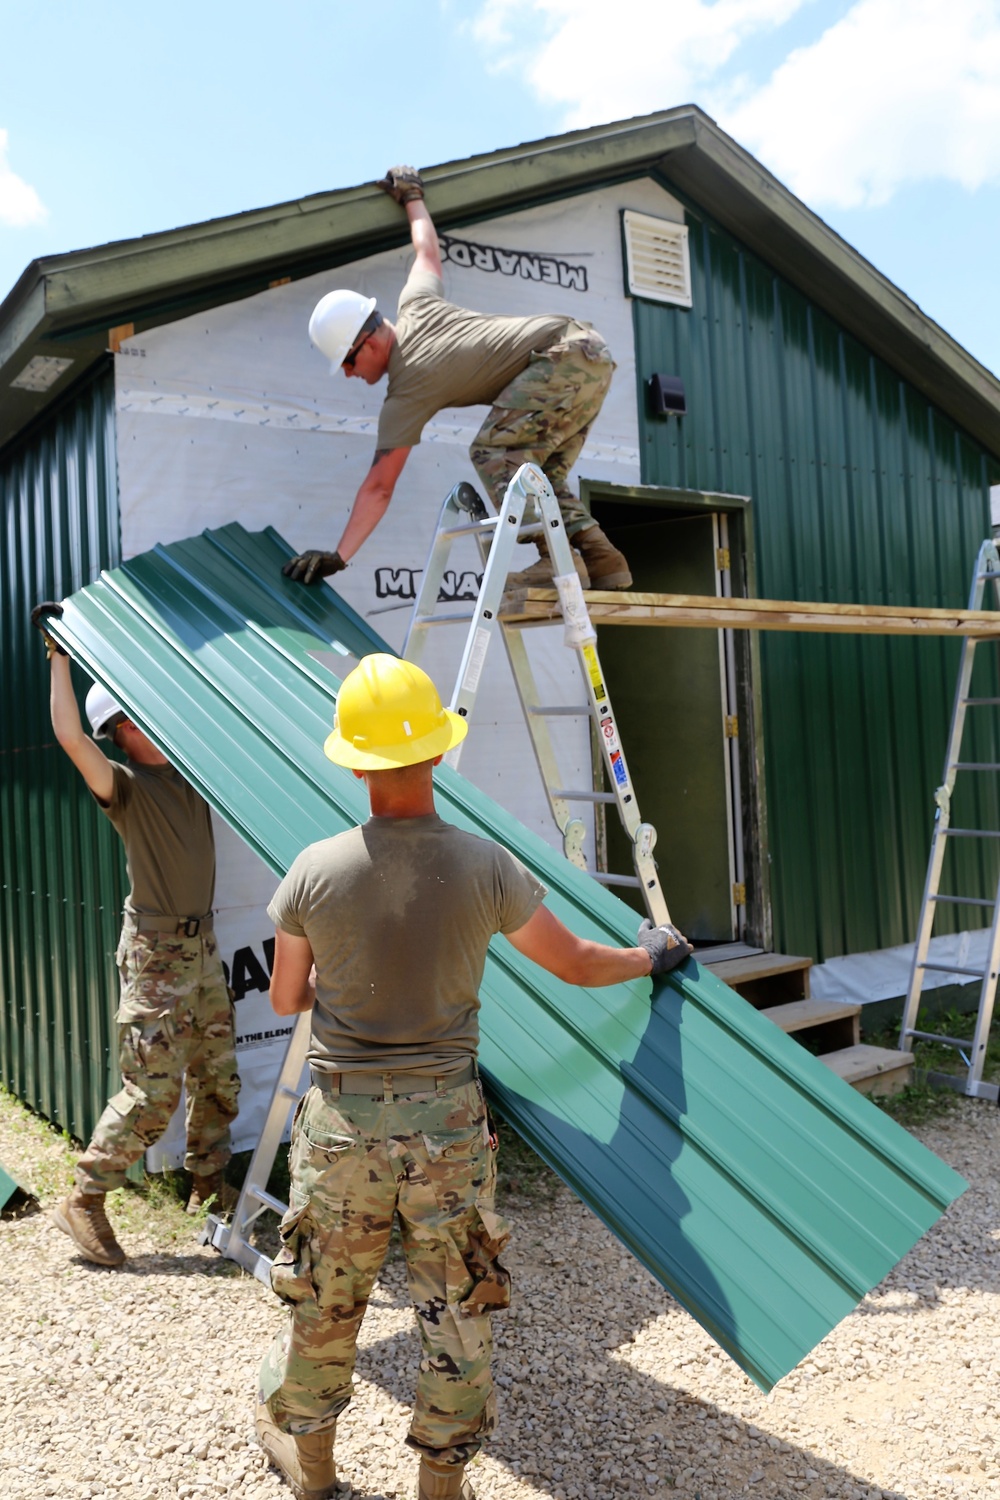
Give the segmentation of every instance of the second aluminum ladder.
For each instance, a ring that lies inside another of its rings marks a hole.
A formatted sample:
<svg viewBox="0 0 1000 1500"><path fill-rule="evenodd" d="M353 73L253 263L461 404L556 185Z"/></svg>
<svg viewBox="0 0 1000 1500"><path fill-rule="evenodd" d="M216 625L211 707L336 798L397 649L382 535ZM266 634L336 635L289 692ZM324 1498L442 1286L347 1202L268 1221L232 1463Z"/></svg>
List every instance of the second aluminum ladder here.
<svg viewBox="0 0 1000 1500"><path fill-rule="evenodd" d="M1000 773L1000 762L962 760L962 747L968 709L1000 708L1000 697L971 697L972 676L977 640L973 636L964 638L942 781L935 794L936 814L908 993L903 1015L899 1046L905 1052L915 1040L935 1042L956 1049L965 1066L965 1076L931 1072L928 1081L959 1090L967 1095L997 1101L1000 1097L998 1086L982 1080L1000 970L1000 876L990 897L939 892L945 853L950 839L968 839L1000 843L1000 829L958 828L951 826L952 798L958 773ZM916 1024L925 973L937 971L980 979L980 994L973 1040L918 1030ZM939 906L965 906L991 912L987 959L983 969L961 968L947 962L930 962L928 956L935 914ZM1000 609L1000 555L995 542L986 539L979 549L968 608L982 610L984 590L992 582L996 604Z"/></svg>

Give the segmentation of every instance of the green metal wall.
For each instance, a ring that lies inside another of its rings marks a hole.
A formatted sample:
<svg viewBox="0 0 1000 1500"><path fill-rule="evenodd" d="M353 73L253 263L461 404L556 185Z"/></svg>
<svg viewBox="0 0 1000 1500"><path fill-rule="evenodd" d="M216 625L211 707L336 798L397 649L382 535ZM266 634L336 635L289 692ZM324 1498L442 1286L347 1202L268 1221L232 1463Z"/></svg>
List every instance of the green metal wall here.
<svg viewBox="0 0 1000 1500"><path fill-rule="evenodd" d="M989 531L989 484L999 464L904 381L719 227L688 208L694 307L690 310L634 300L643 482L751 496L760 597L956 607L967 601L977 548ZM763 633L760 645L775 948L823 958L913 941L957 668L957 642ZM956 893L993 895L995 852L958 839L963 846L950 889ZM683 377L689 414L680 421L649 416L644 382L654 370ZM972 826L1000 828L995 776L962 798L956 819L979 818ZM981 716L973 747L978 759L999 759L992 731ZM980 648L977 670L985 682L995 666L994 647ZM937 922L936 934L972 924L966 919Z"/></svg>
<svg viewBox="0 0 1000 1500"><path fill-rule="evenodd" d="M125 886L120 841L86 794L77 772L54 741L48 710L48 671L41 639L29 622L30 608L42 599L62 599L119 561L113 378L104 370L21 447L0 458L0 660L4 661L0 684L0 1080L21 1099L78 1137L86 1138L104 1104L117 1067L111 1049L117 988L113 963Z"/></svg>

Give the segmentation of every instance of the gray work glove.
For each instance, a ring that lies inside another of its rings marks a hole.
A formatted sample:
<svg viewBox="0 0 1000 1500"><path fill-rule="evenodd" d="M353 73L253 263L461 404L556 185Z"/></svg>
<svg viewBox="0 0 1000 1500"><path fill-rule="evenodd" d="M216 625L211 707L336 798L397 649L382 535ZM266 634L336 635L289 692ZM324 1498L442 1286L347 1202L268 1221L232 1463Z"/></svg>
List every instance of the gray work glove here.
<svg viewBox="0 0 1000 1500"><path fill-rule="evenodd" d="M311 585L346 568L347 564L340 555L339 551L329 552L313 549L298 555L288 561L282 568L282 573L291 579Z"/></svg>
<svg viewBox="0 0 1000 1500"><path fill-rule="evenodd" d="M54 654L59 654L64 656L68 654L55 640L49 633L45 626L45 619L49 616L61 617L63 613L63 606L57 602L46 601L37 605L32 609L30 617L31 624L40 630L46 646L47 659L51 659Z"/></svg>
<svg viewBox="0 0 1000 1500"><path fill-rule="evenodd" d="M660 975L671 971L693 953L693 947L672 923L655 927L648 918L641 923L637 937L637 944L651 955L651 975Z"/></svg>
<svg viewBox="0 0 1000 1500"><path fill-rule="evenodd" d="M379 179L376 184L394 199L398 204L403 205L411 201L423 199L424 189L421 177L416 168L408 165L397 165L389 169L383 179Z"/></svg>

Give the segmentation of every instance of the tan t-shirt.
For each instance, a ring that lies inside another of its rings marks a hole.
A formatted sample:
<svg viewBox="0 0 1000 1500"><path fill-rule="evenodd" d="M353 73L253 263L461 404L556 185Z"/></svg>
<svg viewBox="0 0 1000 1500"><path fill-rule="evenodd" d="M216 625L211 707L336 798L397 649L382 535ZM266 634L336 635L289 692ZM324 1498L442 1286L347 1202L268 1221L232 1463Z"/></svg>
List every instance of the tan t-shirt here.
<svg viewBox="0 0 1000 1500"><path fill-rule="evenodd" d="M505 386L526 367L531 353L545 349L562 337L572 319L558 316L521 317L486 315L464 309L444 301L442 280L431 272L412 272L399 298L395 341L388 363L389 389L379 417L377 445L380 450L418 445L424 424L442 408L493 403Z"/></svg>
<svg viewBox="0 0 1000 1500"><path fill-rule="evenodd" d="M317 988L309 1055L310 1063L324 1071L377 1070L455 1072L477 1052L479 993L490 937L523 927L545 897L545 887L506 849L431 816L410 819L372 818L359 828L306 848L293 863L267 911L281 931L308 938L316 962Z"/></svg>
<svg viewBox="0 0 1000 1500"><path fill-rule="evenodd" d="M140 915L200 917L210 913L214 897L215 851L210 809L200 794L191 787L174 767L113 763L114 780L110 804L98 803L124 841L130 890L125 902L126 910Z"/></svg>

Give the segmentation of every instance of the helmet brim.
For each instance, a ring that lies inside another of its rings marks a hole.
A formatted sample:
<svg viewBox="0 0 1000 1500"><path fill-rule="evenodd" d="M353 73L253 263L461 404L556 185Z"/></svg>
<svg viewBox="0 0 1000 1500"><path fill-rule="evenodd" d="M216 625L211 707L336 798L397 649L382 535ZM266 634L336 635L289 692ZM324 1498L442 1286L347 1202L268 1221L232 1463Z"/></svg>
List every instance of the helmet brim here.
<svg viewBox="0 0 1000 1500"><path fill-rule="evenodd" d="M435 759L460 743L468 733L468 720L446 709L442 711L447 722L424 736L406 739L400 744L380 747L378 751L359 748L351 741L344 738L336 726L324 741L324 753L334 763L350 769L374 771L399 768Z"/></svg>

